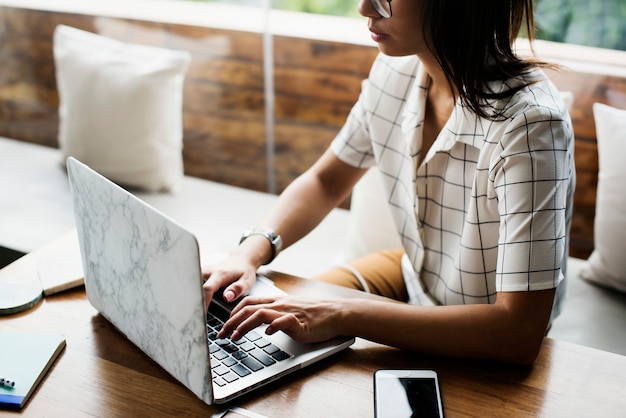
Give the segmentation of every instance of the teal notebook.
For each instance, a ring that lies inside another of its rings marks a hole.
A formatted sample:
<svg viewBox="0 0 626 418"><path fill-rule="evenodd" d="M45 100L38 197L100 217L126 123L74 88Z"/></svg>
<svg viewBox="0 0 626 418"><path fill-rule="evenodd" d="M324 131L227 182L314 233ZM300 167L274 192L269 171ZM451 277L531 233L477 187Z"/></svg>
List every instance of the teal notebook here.
<svg viewBox="0 0 626 418"><path fill-rule="evenodd" d="M15 387L0 386L0 408L21 409L25 404L49 369L66 345L64 336L56 334L21 333L0 331L0 376L15 382Z"/></svg>

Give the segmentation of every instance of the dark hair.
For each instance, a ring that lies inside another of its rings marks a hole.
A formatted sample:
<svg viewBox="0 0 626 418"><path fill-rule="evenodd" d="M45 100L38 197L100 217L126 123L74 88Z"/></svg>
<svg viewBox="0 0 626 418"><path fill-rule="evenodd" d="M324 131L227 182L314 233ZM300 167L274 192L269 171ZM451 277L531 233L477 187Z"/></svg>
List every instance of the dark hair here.
<svg viewBox="0 0 626 418"><path fill-rule="evenodd" d="M513 51L514 42L523 26L531 45L534 38L533 0L424 0L424 36L428 45L446 74L449 83L456 88L463 104L482 117L493 118L498 116L490 114L489 109L485 107L487 100L509 97L524 86L499 92L489 91L488 82L523 76L535 67L548 65L537 60L520 58Z"/></svg>

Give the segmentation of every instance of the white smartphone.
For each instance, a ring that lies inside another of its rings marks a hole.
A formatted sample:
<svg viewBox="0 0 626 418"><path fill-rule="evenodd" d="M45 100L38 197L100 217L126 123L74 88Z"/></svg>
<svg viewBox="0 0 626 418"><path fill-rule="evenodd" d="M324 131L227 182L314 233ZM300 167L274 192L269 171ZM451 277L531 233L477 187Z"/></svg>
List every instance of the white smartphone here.
<svg viewBox="0 0 626 418"><path fill-rule="evenodd" d="M403 417L444 418L442 399L437 373L432 370L405 370L384 369L375 371L374 378L374 392L375 418L399 418Z"/></svg>

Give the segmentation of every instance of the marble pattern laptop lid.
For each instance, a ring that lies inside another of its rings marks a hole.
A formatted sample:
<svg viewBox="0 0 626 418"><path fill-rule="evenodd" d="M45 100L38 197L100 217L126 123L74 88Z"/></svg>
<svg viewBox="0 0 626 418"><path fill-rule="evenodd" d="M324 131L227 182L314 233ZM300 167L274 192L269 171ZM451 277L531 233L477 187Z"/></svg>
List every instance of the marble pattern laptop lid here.
<svg viewBox="0 0 626 418"><path fill-rule="evenodd" d="M198 243L193 235L168 218L145 205L134 196L114 184L75 159L69 158L67 164L71 187L78 234L85 276L86 293L91 304L135 344L201 399L210 404L213 400L206 332Z"/></svg>

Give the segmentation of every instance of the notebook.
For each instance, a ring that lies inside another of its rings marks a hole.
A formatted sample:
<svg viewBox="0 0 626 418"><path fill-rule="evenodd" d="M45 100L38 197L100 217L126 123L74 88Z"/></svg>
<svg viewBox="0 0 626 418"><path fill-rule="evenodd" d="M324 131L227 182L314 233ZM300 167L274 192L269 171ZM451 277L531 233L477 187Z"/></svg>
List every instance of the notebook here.
<svg viewBox="0 0 626 418"><path fill-rule="evenodd" d="M247 342L258 348L254 341L243 338L235 344L225 341L207 342L211 332L208 328L214 320L206 315L204 306L199 245L194 235L176 222L74 158L70 157L67 162L87 297L95 308L133 343L207 404L224 403L251 390L347 348L354 342L354 338L338 338L327 342L314 344L300 344L280 332L270 336L265 335L263 326L247 335L253 337L262 336L269 341L271 351L281 350L276 358L264 351L269 357L251 356L258 362L265 360L268 364L256 371L251 370L252 360L236 359L239 373L236 377L223 373L222 365L213 364L216 352L222 357ZM280 290L269 280L260 276L251 294L281 294ZM215 297L210 306L221 304Z"/></svg>
<svg viewBox="0 0 626 418"><path fill-rule="evenodd" d="M66 345L65 337L59 334L27 333L1 331L0 336L0 378L7 379L0 386L0 408L15 409L22 409Z"/></svg>

